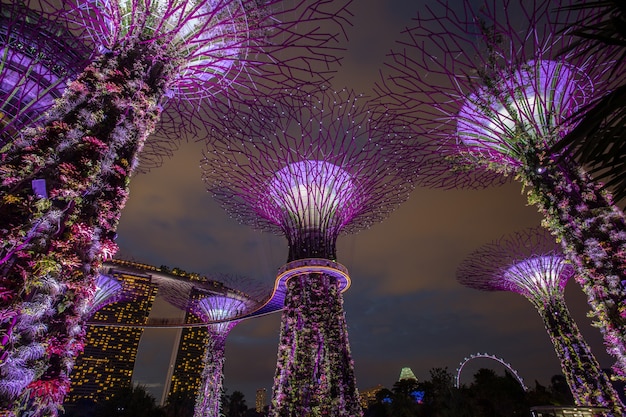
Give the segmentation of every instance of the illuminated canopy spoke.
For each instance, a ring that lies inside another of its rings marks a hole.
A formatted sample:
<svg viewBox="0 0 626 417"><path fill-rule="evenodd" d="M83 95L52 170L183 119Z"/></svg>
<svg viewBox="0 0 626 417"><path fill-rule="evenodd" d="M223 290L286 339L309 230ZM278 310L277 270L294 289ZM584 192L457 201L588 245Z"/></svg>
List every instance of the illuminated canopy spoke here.
<svg viewBox="0 0 626 417"><path fill-rule="evenodd" d="M510 76L498 81L495 87L490 88L484 87L469 96L459 113L457 121L457 131L459 139L469 150L477 152L496 152L517 161L524 156L523 151L530 146L550 147L573 128L570 121L571 116L590 102L593 96L590 80L582 71L563 62L546 60L531 60L513 72Z"/></svg>

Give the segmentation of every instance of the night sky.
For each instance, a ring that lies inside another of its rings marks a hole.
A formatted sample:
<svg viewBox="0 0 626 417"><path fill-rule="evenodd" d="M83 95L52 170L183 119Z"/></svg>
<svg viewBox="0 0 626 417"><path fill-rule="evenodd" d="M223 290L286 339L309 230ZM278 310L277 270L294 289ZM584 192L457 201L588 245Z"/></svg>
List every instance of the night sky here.
<svg viewBox="0 0 626 417"><path fill-rule="evenodd" d="M349 269L353 285L344 295L344 304L358 387L362 390L380 384L391 389L403 366L411 367L419 380L429 379L429 370L434 367L445 367L454 372L463 357L477 352L494 354L512 365L530 387L536 380L547 386L551 376L560 372L559 363L538 314L527 300L516 293L482 292L462 287L455 279L456 268L471 252L484 244L513 232L539 225L540 218L535 208L528 206L518 183L477 191L452 191L416 189L408 201L381 223L356 235L340 236L338 243L338 261ZM204 189L199 166L203 144L187 143L160 168L137 176L131 181L131 194L118 230L119 257L157 266L166 265L204 274L223 273L242 275L272 285L278 269L287 261L287 239L239 225L225 213ZM346 27L349 37L344 62L333 83L334 88L350 87L369 94L387 54L425 0L354 0L352 27ZM241 322L228 336L226 346L225 386L229 393L236 390L244 392L249 406L253 406L256 388L266 388L270 396L276 361L281 314L277 314ZM152 329L144 333L135 373L135 382L147 386L157 397L164 382L171 340L166 331ZM599 331L591 327L585 314L588 309L585 298L577 284L571 281L566 290L566 300L576 321L602 366L609 367L613 362L603 349ZM503 373L504 368L493 361L479 359L467 364L461 382L469 382L477 368L487 367Z"/></svg>

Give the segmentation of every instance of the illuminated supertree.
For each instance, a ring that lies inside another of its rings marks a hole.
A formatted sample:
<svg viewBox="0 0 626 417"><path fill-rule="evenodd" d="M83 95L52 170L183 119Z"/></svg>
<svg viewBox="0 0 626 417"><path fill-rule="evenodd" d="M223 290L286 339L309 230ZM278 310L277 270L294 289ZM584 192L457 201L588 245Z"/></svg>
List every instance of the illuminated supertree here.
<svg viewBox="0 0 626 417"><path fill-rule="evenodd" d="M207 188L233 217L256 228L284 235L289 243L288 263L280 269L276 282L286 282L287 291L283 313L271 415L285 417L309 415L352 416L361 415L346 327L342 294L350 282L347 270L336 262L336 239L340 233L356 232L381 220L406 199L412 188L412 172L404 170L411 164L404 164L404 158L410 158L399 139L386 133L384 124L377 124L371 119L366 100L349 91L334 93L328 88L301 98L285 96L269 116L242 105L225 114L223 128L211 132L216 138L207 150L202 165Z"/></svg>
<svg viewBox="0 0 626 417"><path fill-rule="evenodd" d="M208 332L203 360L203 367L200 386L198 387L194 417L212 417L220 415L223 378L225 343L228 334L242 318L260 307L268 294L266 290L252 281L238 276L221 275L213 277L222 287L218 292L215 287L215 282L211 281L211 286L203 286L201 282L173 281L161 285L161 292L170 303L195 315L203 322L207 323Z"/></svg>
<svg viewBox="0 0 626 417"><path fill-rule="evenodd" d="M101 52L68 87L64 95L50 111L44 127L24 131L2 156L0 192L0 267L2 271L2 308L7 311L1 322L2 331L9 334L9 343L3 346L3 361L0 367L0 397L5 408L27 409L34 415L54 415L69 386L68 376L85 337L83 318L94 295L96 273L102 261L111 257L117 250L114 240L119 217L127 198L129 181L147 138L156 128L164 108L170 116L177 114L196 127L210 112L205 107L245 95L248 88L261 95L327 71L333 63L342 24L347 16L346 1L328 2L323 0L269 1L246 0L142 1L71 0L62 2L62 15L73 27L86 28L91 41ZM32 324L46 322L46 331L36 331ZM169 123L169 127L186 126L186 123Z"/></svg>
<svg viewBox="0 0 626 417"><path fill-rule="evenodd" d="M0 9L0 150L25 126L34 126L43 119L44 112L52 106L55 100L61 96L69 80L77 75L88 64L88 58L93 54L70 31L62 15L38 10L31 10L21 3L14 2L9 4L3 3Z"/></svg>
<svg viewBox="0 0 626 417"><path fill-rule="evenodd" d="M107 305L118 301L124 297L122 285L120 282L113 277L105 274L99 273L96 282L96 290L87 315L91 316L98 310Z"/></svg>
<svg viewBox="0 0 626 417"><path fill-rule="evenodd" d="M558 32L572 22L585 20L590 10L585 8L553 8L550 3L541 1L517 2L495 0L477 12L465 1L465 12L441 5L442 13L435 12L419 18L415 28L407 30L400 50L391 53L385 76L378 87L384 95L381 101L411 124L425 160L421 167L422 185L434 187L479 187L503 181L504 176L514 177L522 183L530 201L544 216L543 223L563 245L564 253L576 268L576 278L586 294L594 317L603 334L608 352L618 358L614 368L618 375L626 376L626 218L607 193L566 152L557 155L549 152L553 145L576 126L570 117L619 83L620 77L611 76L613 53L603 53L606 62L588 58L576 50L573 37Z"/></svg>
<svg viewBox="0 0 626 417"><path fill-rule="evenodd" d="M609 379L602 369L572 318L566 305L564 297L565 286L574 273L574 268L566 261L553 237L544 229L531 229L485 245L472 253L462 262L457 271L457 279L463 286L485 291L510 291L522 295L530 301L541 316L577 405L582 406L597 406L609 408L612 416L623 416L623 406Z"/></svg>

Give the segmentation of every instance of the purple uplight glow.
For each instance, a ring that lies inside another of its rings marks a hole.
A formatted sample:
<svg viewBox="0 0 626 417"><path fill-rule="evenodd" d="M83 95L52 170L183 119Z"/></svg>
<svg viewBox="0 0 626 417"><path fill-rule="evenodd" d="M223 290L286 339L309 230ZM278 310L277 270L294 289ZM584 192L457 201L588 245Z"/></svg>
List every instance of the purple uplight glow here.
<svg viewBox="0 0 626 417"><path fill-rule="evenodd" d="M100 273L96 281L96 288L93 300L89 306L89 310L86 314L90 316L103 307L107 305L118 301L123 296L122 291L122 284L113 277L102 273Z"/></svg>
<svg viewBox="0 0 626 417"><path fill-rule="evenodd" d="M138 29L154 43L167 39L168 47L177 50L184 62L176 75L170 94L190 98L213 95L237 78L237 72L241 71L241 65L234 75L228 73L246 53L245 45L248 41L251 28L244 1L207 0L190 2L175 2L168 0L158 0L149 2L110 0L100 0L93 12L100 15L98 30L95 33L102 48L113 49L120 39L136 37ZM83 19L91 19L94 15L81 14ZM76 5L83 8L87 5L79 0ZM137 15L139 10L148 15L142 18Z"/></svg>
<svg viewBox="0 0 626 417"><path fill-rule="evenodd" d="M529 137L547 147L551 146L573 128L571 118L574 113L589 103L593 97L593 85L582 69L572 67L568 63L548 60L531 60L517 68L510 76L500 79L497 87L484 87L469 96L457 116L457 129L459 140L472 152L478 152L489 155L488 158L500 163L504 160L513 165L519 165L519 155L523 148L519 142L528 140Z"/></svg>
<svg viewBox="0 0 626 417"><path fill-rule="evenodd" d="M198 299L194 300L190 309L194 314L200 317L203 321L210 322L216 322L208 324L211 333L217 335L226 335L237 322L230 321L250 310L252 306L256 306L258 302L252 302L248 299L234 295L207 295Z"/></svg>
<svg viewBox="0 0 626 417"><path fill-rule="evenodd" d="M83 68L92 54L89 49L70 33L66 22L54 14L60 10L44 0L39 0L40 8L47 11L36 11L30 10L19 2L3 3L0 13L0 147L10 141L23 127L33 127L44 119L45 112L53 106L54 100L60 97L69 79L77 75Z"/></svg>
<svg viewBox="0 0 626 417"><path fill-rule="evenodd" d="M237 276L219 275L215 281L204 278L194 281L182 279L173 279L163 280L160 286L160 290L164 298L173 305L187 310L199 318L207 328L208 332L204 354L200 385L197 390L194 417L212 417L220 415L223 380L223 374L225 346L227 335L242 318L248 317L265 303L266 289L259 286L252 280Z"/></svg>
<svg viewBox="0 0 626 417"><path fill-rule="evenodd" d="M572 267L564 261L564 256L548 255L526 258L525 259L513 264L503 271L501 278L505 282L511 283L518 288L520 292L526 295L541 294L549 296L552 291L564 291L566 285L568 281L572 276L574 272Z"/></svg>
<svg viewBox="0 0 626 417"><path fill-rule="evenodd" d="M404 146L404 136L389 131L384 114L379 120L372 117L372 110L365 100L350 91L333 92L327 88L308 92L299 91L279 98L260 113L248 104L221 108L223 124L210 133L214 139L208 148L202 165L207 188L235 218L254 227L285 235L289 245L288 264L281 268L275 288L274 296L284 295L276 289L286 289L271 411L271 416L304 415L325 415L331 417L359 417L362 413L356 387L341 293L350 283L346 269L335 263L337 237L342 233L355 232L381 220L409 196L416 168L410 149Z"/></svg>
<svg viewBox="0 0 626 417"><path fill-rule="evenodd" d="M201 375L201 383L197 393L194 417L210 417L220 415L223 380L223 374L225 343L227 335L239 321L228 321L248 312L258 306L258 302L232 293L220 295L214 294L200 295L192 301L190 310L204 321L215 321L206 325L209 331L203 360L204 368Z"/></svg>
<svg viewBox="0 0 626 417"><path fill-rule="evenodd" d="M561 241L564 255L576 270L575 277L586 294L595 323L602 331L607 351L617 359L612 369L619 377L626 378L626 217L602 184L598 183L573 158L571 149L554 150L554 145L577 125L580 115L573 116L620 87L621 78L614 75L622 72L626 61L617 59L624 53L617 44L612 44L603 50L602 59L590 56L571 30L579 21L593 26L605 17L591 8L579 7L576 1L565 0L555 8L549 3L536 0L517 2L509 0L487 2L483 8L475 9L470 0L463 0L463 11L441 0L437 12L419 14L414 27L406 30L399 50L391 53L385 73L378 85L379 101L411 127L421 165L419 184L439 188L478 188L501 183L513 178L521 183L530 203L544 216L543 224Z"/></svg>
<svg viewBox="0 0 626 417"><path fill-rule="evenodd" d="M295 95L283 96L267 103L263 111L256 110L252 103L220 108L222 125L211 131L211 145L207 148L202 166L208 191L240 222L287 237L290 251L288 261L310 258L336 259L336 239L342 233L354 233L382 220L407 198L413 187L412 181L417 170L410 147L404 145L404 135L390 132L384 121L373 119L371 110L364 98L350 91L334 92L322 89L309 92L298 91Z"/></svg>
<svg viewBox="0 0 626 417"><path fill-rule="evenodd" d="M349 214L341 210L343 202L352 200L352 192L353 188L350 174L334 164L317 160L304 160L287 165L276 173L268 188L270 194L280 208L282 213L290 218L294 218L305 228L313 228L318 229L322 227L322 221L328 219L340 225L347 223L350 219ZM285 219L277 218L276 223L283 223ZM269 212L268 217L275 215L275 213Z"/></svg>
<svg viewBox="0 0 626 417"><path fill-rule="evenodd" d="M577 405L608 407L610 416L623 416L623 406L609 379L600 366L573 320L565 303L564 296L565 286L574 273L574 268L566 261L553 237L544 229L531 229L485 245L471 254L458 268L457 279L464 286L485 291L511 291L521 294L531 302L541 316Z"/></svg>

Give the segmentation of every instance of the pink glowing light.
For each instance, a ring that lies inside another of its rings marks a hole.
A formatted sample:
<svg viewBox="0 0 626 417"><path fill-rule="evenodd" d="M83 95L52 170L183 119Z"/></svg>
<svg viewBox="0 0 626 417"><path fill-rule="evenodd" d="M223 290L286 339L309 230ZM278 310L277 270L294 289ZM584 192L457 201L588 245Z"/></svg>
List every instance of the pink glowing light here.
<svg viewBox="0 0 626 417"><path fill-rule="evenodd" d="M349 220L349 216L341 210L346 202L351 201L354 190L350 174L338 166L328 162L316 160L305 160L289 164L276 173L269 186L269 192L276 203L286 211L285 215L297 218L300 224L306 228L312 227L319 228L321 222L334 216L338 216L342 219L336 221L341 224ZM276 219L278 224L283 223L282 219ZM275 213L267 213L269 217Z"/></svg>
<svg viewBox="0 0 626 417"><path fill-rule="evenodd" d="M555 289L564 290L566 284L573 273L573 268L565 263L565 259L561 256L538 256L522 260L513 264L503 271L502 277L507 282L513 283L528 294L549 293Z"/></svg>
<svg viewBox="0 0 626 417"><path fill-rule="evenodd" d="M457 120L457 131L459 139L467 147L476 151L508 155L515 159L519 152L520 142L542 142L549 146L553 144L573 128L568 120L573 113L589 102L593 85L583 72L565 63L551 60L532 60L519 67L509 78L503 78L495 88L484 87L469 96L459 113Z"/></svg>
<svg viewBox="0 0 626 417"><path fill-rule="evenodd" d="M228 295L208 295L193 302L191 309L196 315L200 316L203 321L214 322L208 325L212 333L218 335L226 335L228 332L237 322L228 321L240 316L250 308L251 301L243 297L238 297L233 293Z"/></svg>
<svg viewBox="0 0 626 417"><path fill-rule="evenodd" d="M118 300L122 297L122 284L112 276L103 274L99 274L96 283L96 291L88 314L92 315L101 308Z"/></svg>
<svg viewBox="0 0 626 417"><path fill-rule="evenodd" d="M68 80L80 72L92 53L68 30L67 25L55 16L58 7L42 3L39 7L49 12L30 10L18 1L11 4L3 3L0 13L0 137L0 145L12 139L21 128L34 126L43 120L45 113L62 94L67 85Z"/></svg>

